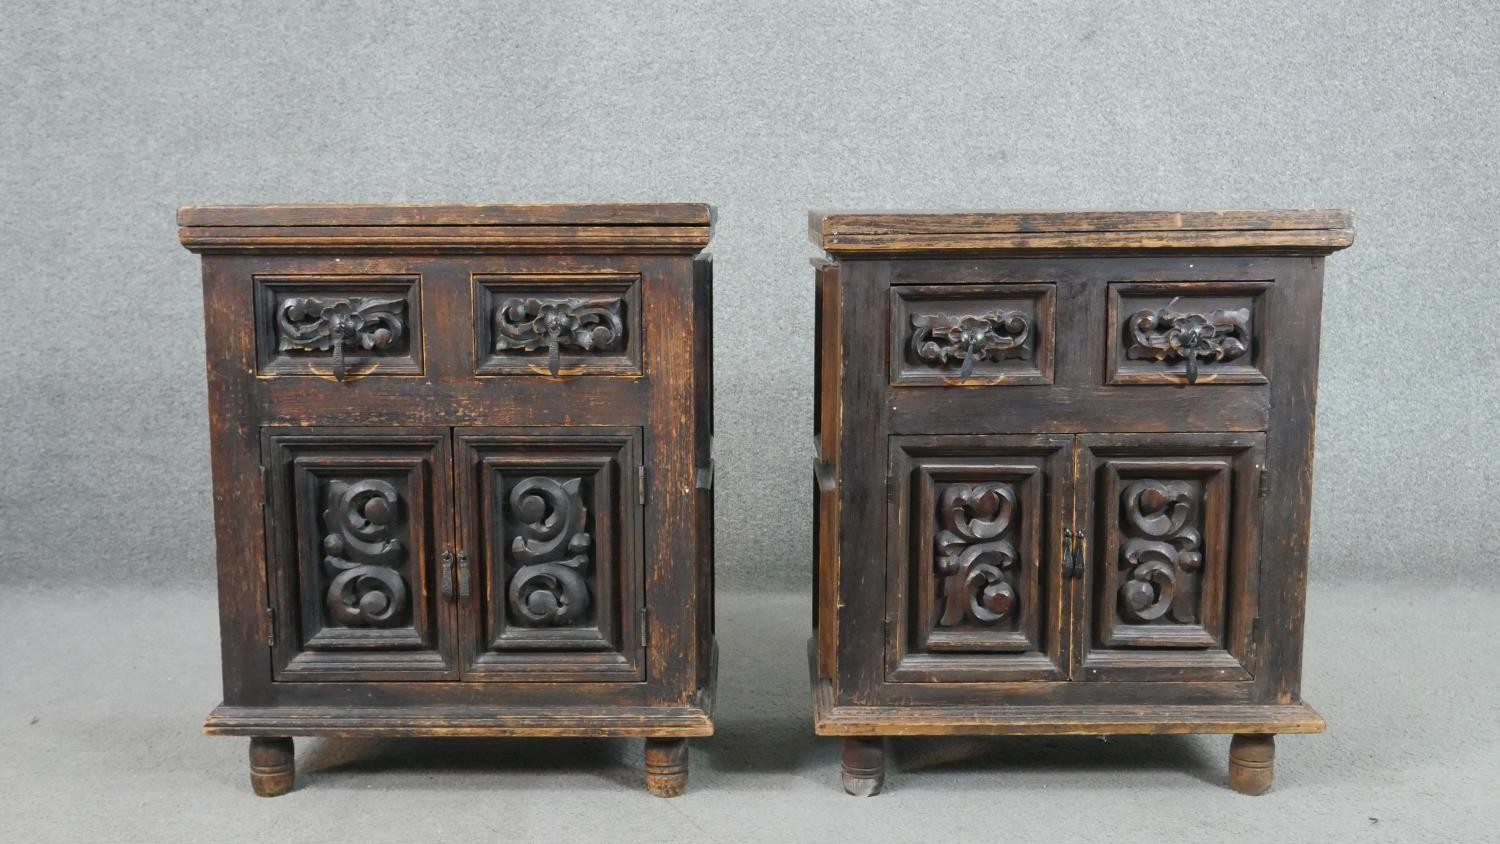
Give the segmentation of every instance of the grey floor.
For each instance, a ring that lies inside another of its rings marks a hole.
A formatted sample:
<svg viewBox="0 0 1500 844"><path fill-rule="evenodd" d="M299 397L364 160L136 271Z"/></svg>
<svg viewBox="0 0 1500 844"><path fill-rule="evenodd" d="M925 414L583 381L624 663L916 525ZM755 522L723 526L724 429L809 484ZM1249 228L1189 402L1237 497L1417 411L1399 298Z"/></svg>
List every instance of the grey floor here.
<svg viewBox="0 0 1500 844"><path fill-rule="evenodd" d="M846 797L839 789L836 742L811 735L804 655L808 603L801 595L721 595L718 735L693 745L690 793L676 801L651 798L642 787L639 740L298 740L298 790L275 800L254 798L247 787L245 739L203 738L197 726L219 698L214 604L210 594L72 590L10 592L0 601L0 841L200 841L207 840L330 841L506 840L703 841L989 840L1212 841L1239 837L1272 841L1500 841L1500 664L1487 634L1500 591L1421 591L1397 584L1313 587L1304 693L1332 725L1326 735L1286 737L1279 742L1276 789L1264 798L1242 798L1222 786L1228 737L909 739L895 741L887 793L867 801Z"/></svg>

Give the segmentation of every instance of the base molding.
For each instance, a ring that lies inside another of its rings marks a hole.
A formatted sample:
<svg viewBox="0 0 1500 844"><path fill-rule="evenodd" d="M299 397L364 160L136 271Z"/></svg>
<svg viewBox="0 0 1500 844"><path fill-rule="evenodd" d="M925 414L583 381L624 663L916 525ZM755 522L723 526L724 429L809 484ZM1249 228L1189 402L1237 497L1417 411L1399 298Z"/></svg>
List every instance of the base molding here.
<svg viewBox="0 0 1500 844"><path fill-rule="evenodd" d="M1027 735L1210 734L1280 734L1324 732L1327 722L1307 704L1077 705L842 705L835 703L831 680L818 676L814 657L811 678L815 734L827 736L988 735Z"/></svg>
<svg viewBox="0 0 1500 844"><path fill-rule="evenodd" d="M555 707L531 709L476 707L388 707L365 709L342 707L247 707L220 705L210 714L203 727L207 735L246 736L399 737L501 737L505 736L608 737L705 737L714 734L710 709L697 707Z"/></svg>

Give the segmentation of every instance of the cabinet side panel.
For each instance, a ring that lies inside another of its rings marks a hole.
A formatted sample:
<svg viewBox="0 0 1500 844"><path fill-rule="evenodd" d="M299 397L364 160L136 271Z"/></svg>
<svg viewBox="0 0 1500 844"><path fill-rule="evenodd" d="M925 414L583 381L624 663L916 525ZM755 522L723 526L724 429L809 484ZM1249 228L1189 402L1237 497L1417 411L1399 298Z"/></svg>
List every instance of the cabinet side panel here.
<svg viewBox="0 0 1500 844"><path fill-rule="evenodd" d="M880 644L884 639L886 528L886 447L888 431L886 412L888 290L893 270L889 262L851 261L840 265L840 366L843 373L839 393L842 418L835 476L839 498L838 643L835 695L839 703L871 703L883 681L884 661Z"/></svg>
<svg viewBox="0 0 1500 844"><path fill-rule="evenodd" d="M1262 543L1261 622L1255 646L1264 657L1265 671L1257 678L1262 699L1288 704L1299 700L1306 592L1307 560L1311 497L1324 258L1279 260L1270 308L1272 320L1280 339L1268 352L1270 356L1272 414L1267 435L1268 482Z"/></svg>
<svg viewBox="0 0 1500 844"><path fill-rule="evenodd" d="M814 486L814 623L818 644L818 672L820 676L833 678L836 666L838 637L837 594L839 571L839 496L831 481L837 477L842 419L840 387L843 373L841 356L840 275L838 264L829 264L818 267L816 281L815 419L816 459Z"/></svg>
<svg viewBox="0 0 1500 844"><path fill-rule="evenodd" d="M269 625L266 588L264 523L262 513L265 491L259 461L254 319L249 263L244 258L204 257L203 280L209 415L221 636L221 659L225 703L251 705L265 702L270 680Z"/></svg>
<svg viewBox="0 0 1500 844"><path fill-rule="evenodd" d="M700 256L694 260L694 359L695 363L694 402L697 482L696 495L696 564L699 615L694 628L697 642L697 680L699 688L706 688L712 681L712 667L715 626L715 589L714 582L715 548L714 457L712 451L714 425L712 262L710 256Z"/></svg>
<svg viewBox="0 0 1500 844"><path fill-rule="evenodd" d="M645 452L645 565L648 638L647 673L654 705L688 704L698 677L698 650L694 633L699 620L695 496L699 431L694 416L696 370L695 361L694 271L691 257L655 256L641 260L644 344L651 400Z"/></svg>

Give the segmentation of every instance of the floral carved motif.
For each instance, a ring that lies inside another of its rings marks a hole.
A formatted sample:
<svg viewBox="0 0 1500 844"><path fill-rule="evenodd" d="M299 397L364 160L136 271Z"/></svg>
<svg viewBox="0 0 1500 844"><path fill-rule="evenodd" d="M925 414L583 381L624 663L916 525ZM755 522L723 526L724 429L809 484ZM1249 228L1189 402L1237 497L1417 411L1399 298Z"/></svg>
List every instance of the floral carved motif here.
<svg viewBox="0 0 1500 844"><path fill-rule="evenodd" d="M376 353L395 347L405 332L405 298L343 297L292 297L281 302L276 313L277 347L279 351L332 351L335 376L342 381L345 375L345 347L352 345Z"/></svg>
<svg viewBox="0 0 1500 844"><path fill-rule="evenodd" d="M1129 570L1118 593L1123 616L1133 622L1148 623L1166 616L1179 623L1196 623L1197 590L1203 567L1202 540L1196 525L1198 498L1191 484L1181 481L1138 480L1130 484L1122 494L1123 521L1127 539L1121 549L1121 564Z"/></svg>
<svg viewBox="0 0 1500 844"><path fill-rule="evenodd" d="M368 479L355 482L331 481L325 486L326 506L322 514L324 533L322 544L324 569L331 578L325 598L327 608L334 622L349 627L387 627L400 623L408 601L406 584L397 569L404 561L404 547L394 533L399 519L400 496L387 481Z"/></svg>
<svg viewBox="0 0 1500 844"><path fill-rule="evenodd" d="M956 626L970 619L985 624L997 622L1016 611L1017 597L1013 587L1004 577L1004 571L1017 564L1017 555L1014 545L1005 538L1014 523L1017 506L1015 492L1009 484L994 482L975 484L950 484L943 489L939 500L937 517L944 528L936 536L936 570L942 577L942 611L938 626Z"/></svg>
<svg viewBox="0 0 1500 844"><path fill-rule="evenodd" d="M561 349L588 352L610 351L619 347L624 336L622 316L623 305L621 298L567 298L547 299L514 297L503 301L494 313L494 351L499 352L532 352L546 348L550 373L559 373Z"/></svg>
<svg viewBox="0 0 1500 844"><path fill-rule="evenodd" d="M1243 357L1250 348L1250 310L1246 308L1216 310L1209 313L1180 312L1174 309L1173 304L1160 309L1139 311L1129 319L1126 329L1128 343L1126 354L1129 359L1162 361L1169 364L1185 360L1187 381L1196 384L1200 364L1234 360Z"/></svg>
<svg viewBox="0 0 1500 844"><path fill-rule="evenodd" d="M581 496L581 479L573 478L562 481L546 477L530 477L518 482L509 493L509 507L517 528L510 550L511 560L519 566L510 578L508 596L510 607L525 623L537 626L563 626L582 619L590 606L590 592L586 578L591 563L592 537L586 531L588 513Z"/></svg>
<svg viewBox="0 0 1500 844"><path fill-rule="evenodd" d="M1029 354L1031 334L1031 320L1022 312L1006 310L976 315L914 314L911 318L913 329L910 347L917 359L936 367L944 367L956 362L960 365L960 378L970 377L976 361L996 361L1009 358L1024 358Z"/></svg>

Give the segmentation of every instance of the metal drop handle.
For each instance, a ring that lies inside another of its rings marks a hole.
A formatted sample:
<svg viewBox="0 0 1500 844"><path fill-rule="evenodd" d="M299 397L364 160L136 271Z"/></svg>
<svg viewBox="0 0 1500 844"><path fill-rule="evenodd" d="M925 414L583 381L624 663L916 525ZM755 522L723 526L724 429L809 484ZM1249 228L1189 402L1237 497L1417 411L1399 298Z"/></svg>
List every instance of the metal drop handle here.
<svg viewBox="0 0 1500 844"><path fill-rule="evenodd" d="M972 373L974 365L975 357L979 349L982 337L976 336L970 340L966 352L961 368L960 374L960 378L964 380L968 379Z"/></svg>
<svg viewBox="0 0 1500 844"><path fill-rule="evenodd" d="M332 337L333 368L336 379L340 382L345 382L346 371L344 346L347 341L354 339L355 329L353 322L346 316L338 316L334 322L331 333Z"/></svg>
<svg viewBox="0 0 1500 844"><path fill-rule="evenodd" d="M452 552L444 550L441 555L440 588L442 597L447 600L452 600L454 595L453 580L453 564L454 558Z"/></svg>
<svg viewBox="0 0 1500 844"><path fill-rule="evenodd" d="M471 595L470 580L470 561L466 553L461 550L457 554L458 566L458 593L460 598L467 598Z"/></svg>
<svg viewBox="0 0 1500 844"><path fill-rule="evenodd" d="M1066 577L1078 579L1084 575L1084 563L1082 557L1082 547L1085 537L1084 531L1080 530L1076 534L1070 529L1065 529L1063 537L1062 573Z"/></svg>

